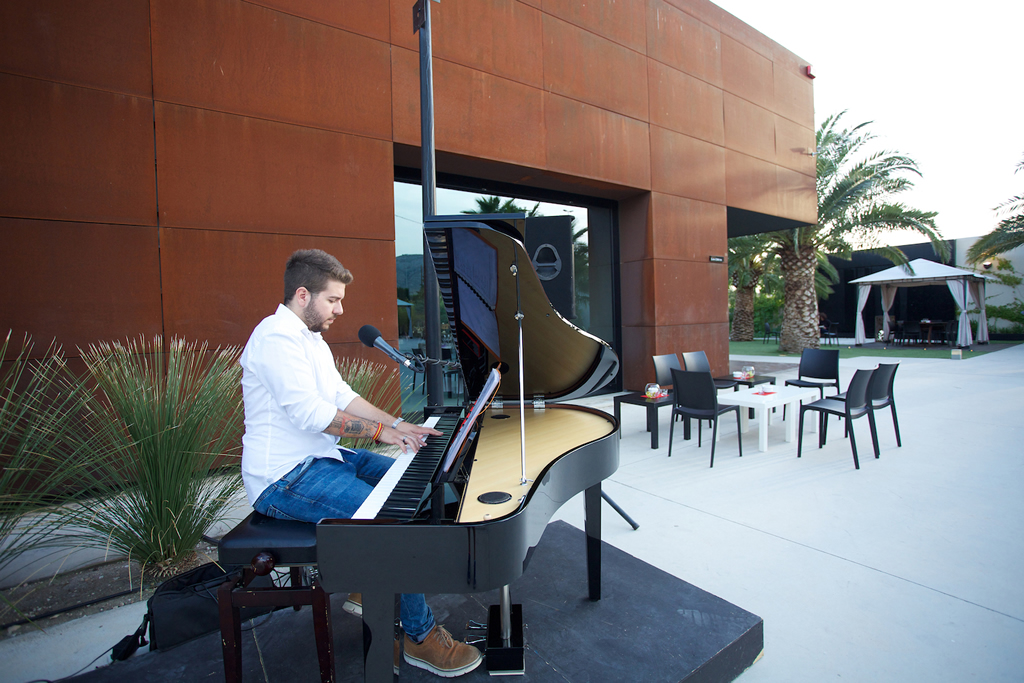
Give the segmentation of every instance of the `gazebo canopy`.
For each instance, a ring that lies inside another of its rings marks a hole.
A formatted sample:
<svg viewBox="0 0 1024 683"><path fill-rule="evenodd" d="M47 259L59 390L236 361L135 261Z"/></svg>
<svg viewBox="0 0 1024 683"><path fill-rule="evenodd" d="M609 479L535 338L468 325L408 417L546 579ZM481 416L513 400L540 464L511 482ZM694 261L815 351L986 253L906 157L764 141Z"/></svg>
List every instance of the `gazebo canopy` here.
<svg viewBox="0 0 1024 683"><path fill-rule="evenodd" d="M970 346L973 342L967 311L968 299L979 308L978 339L979 343L987 343L989 339L985 309L985 277L975 273L925 259L915 259L905 266L897 266L851 281L859 286L858 295L858 312L855 343L859 345L866 341L862 312L868 297L871 285L881 285L883 310L883 338L889 338L889 319L888 312L894 300L896 287L909 287L946 284L960 309L957 345L963 347Z"/></svg>
<svg viewBox="0 0 1024 683"><path fill-rule="evenodd" d="M898 286L913 286L940 285L951 279L966 278L970 281L984 281L984 277L975 273L925 259L918 258L912 261L906 266L894 266L888 269L851 281L850 284L872 284L876 285L891 284Z"/></svg>

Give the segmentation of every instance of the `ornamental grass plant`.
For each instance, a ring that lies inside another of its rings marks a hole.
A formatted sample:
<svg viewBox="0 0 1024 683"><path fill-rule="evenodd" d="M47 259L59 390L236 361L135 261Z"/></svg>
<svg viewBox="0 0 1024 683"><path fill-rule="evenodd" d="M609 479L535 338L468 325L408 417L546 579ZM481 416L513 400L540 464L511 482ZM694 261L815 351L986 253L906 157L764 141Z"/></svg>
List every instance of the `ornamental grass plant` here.
<svg viewBox="0 0 1024 683"><path fill-rule="evenodd" d="M75 380L68 370L62 350L51 343L40 359L32 358L34 343L27 335L19 347L12 345L9 331L0 348L0 359L6 359L0 373L0 579L6 577L12 564L24 553L61 544L58 533L68 521L60 512L60 505L87 495L80 483L89 476L89 468L78 447L87 440L78 423L78 409L86 392L85 386ZM8 359L9 349L14 356Z"/></svg>
<svg viewBox="0 0 1024 683"><path fill-rule="evenodd" d="M86 485L95 497L70 509L68 522L83 532L79 541L83 546L106 549L138 561L146 574L155 578L172 575L194 559L194 549L210 526L224 517L243 488L238 464L243 418L238 347L210 349L208 345L173 339L167 344L159 337L148 343L142 339L91 345L82 354L87 370L83 380L93 387L83 405L83 419L90 431L86 456L91 469Z"/></svg>
<svg viewBox="0 0 1024 683"><path fill-rule="evenodd" d="M403 389L399 370L381 363L359 358L342 357L337 359L337 368L342 377L356 393L373 405L393 415L401 415ZM341 446L353 449L362 448L378 452L382 447L369 438L358 439L342 438L339 443Z"/></svg>

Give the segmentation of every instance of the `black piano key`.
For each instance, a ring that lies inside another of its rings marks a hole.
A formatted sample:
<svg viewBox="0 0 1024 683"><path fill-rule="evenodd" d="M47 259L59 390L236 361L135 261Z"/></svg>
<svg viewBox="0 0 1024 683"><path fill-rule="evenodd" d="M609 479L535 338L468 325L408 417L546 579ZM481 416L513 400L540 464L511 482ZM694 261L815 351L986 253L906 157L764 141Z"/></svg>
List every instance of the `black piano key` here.
<svg viewBox="0 0 1024 683"><path fill-rule="evenodd" d="M397 519L401 521L407 521L413 518L439 466L447 452L451 440L462 419L461 414L441 416L434 428L442 432L442 436L429 436L389 495L378 513L377 518Z"/></svg>

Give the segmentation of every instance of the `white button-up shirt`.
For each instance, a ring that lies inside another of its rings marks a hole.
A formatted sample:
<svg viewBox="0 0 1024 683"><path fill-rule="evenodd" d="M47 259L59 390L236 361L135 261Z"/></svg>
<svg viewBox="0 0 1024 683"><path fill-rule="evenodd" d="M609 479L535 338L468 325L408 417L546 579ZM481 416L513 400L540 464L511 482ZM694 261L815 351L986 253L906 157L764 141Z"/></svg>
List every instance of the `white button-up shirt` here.
<svg viewBox="0 0 1024 683"><path fill-rule="evenodd" d="M337 446L339 438L324 432L340 409L344 410L358 394L341 378L329 347L320 334L311 332L299 317L284 305L279 305L275 313L259 323L251 335L241 355L245 431L243 436L242 475L250 505L254 503L267 487L309 457L330 457L341 459Z"/></svg>

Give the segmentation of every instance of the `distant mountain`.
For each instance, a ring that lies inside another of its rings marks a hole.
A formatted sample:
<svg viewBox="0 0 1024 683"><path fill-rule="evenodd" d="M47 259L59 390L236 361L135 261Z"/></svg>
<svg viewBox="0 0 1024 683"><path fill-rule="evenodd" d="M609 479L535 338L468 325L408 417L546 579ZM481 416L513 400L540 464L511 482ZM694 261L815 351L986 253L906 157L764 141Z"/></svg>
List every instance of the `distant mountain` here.
<svg viewBox="0 0 1024 683"><path fill-rule="evenodd" d="M411 297L422 288L423 276L423 254L404 254L396 257L396 286L399 288L407 287Z"/></svg>

